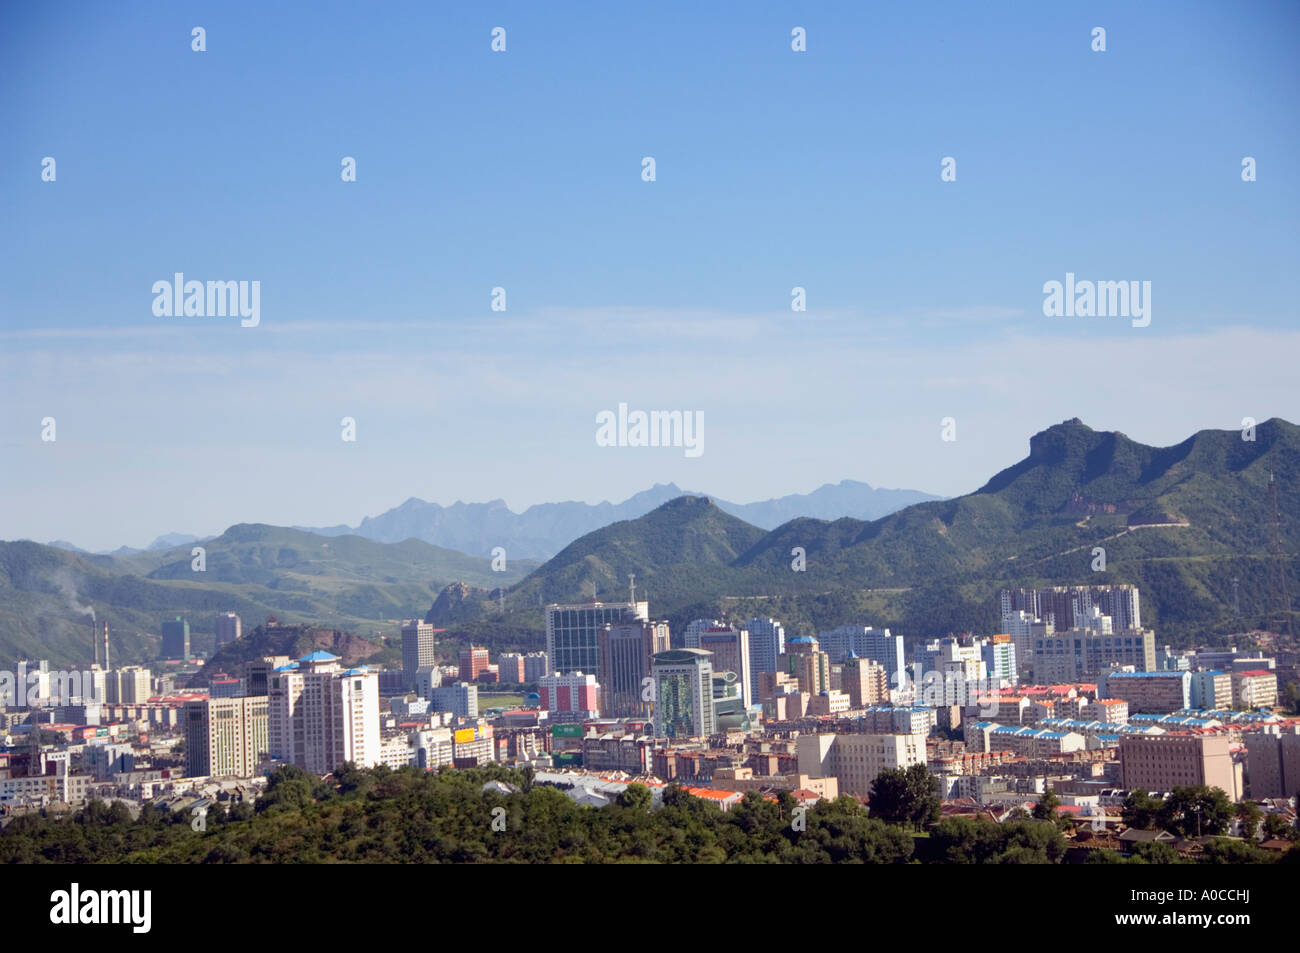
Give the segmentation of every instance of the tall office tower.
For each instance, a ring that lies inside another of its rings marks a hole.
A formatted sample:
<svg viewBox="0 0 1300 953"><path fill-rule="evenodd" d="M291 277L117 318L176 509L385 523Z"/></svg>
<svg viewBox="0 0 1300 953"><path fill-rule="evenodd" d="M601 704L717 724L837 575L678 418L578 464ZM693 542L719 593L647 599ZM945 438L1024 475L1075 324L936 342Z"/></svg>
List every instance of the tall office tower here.
<svg viewBox="0 0 1300 953"><path fill-rule="evenodd" d="M274 672L270 679L268 702L270 746L272 756L320 775L330 772L346 761L358 766L371 767L379 764L380 744L378 675L363 669L341 670L338 657L320 650L305 656L286 669Z"/></svg>
<svg viewBox="0 0 1300 953"><path fill-rule="evenodd" d="M540 708L551 713L553 721L557 714L576 714L584 718L597 717L600 713L599 690L596 675L578 672L569 674L558 673L545 676L539 680Z"/></svg>
<svg viewBox="0 0 1300 953"><path fill-rule="evenodd" d="M459 652L459 664L458 679L463 682L475 682L481 672L486 671L489 666L489 651L485 648L471 646Z"/></svg>
<svg viewBox="0 0 1300 953"><path fill-rule="evenodd" d="M554 604L546 606L547 632L547 655L552 672L567 673L578 671L593 673L599 672L599 635L605 624L623 623L626 613L631 613L633 619L648 620L648 603L643 601L634 603L606 603L594 602L566 605Z"/></svg>
<svg viewBox="0 0 1300 953"><path fill-rule="evenodd" d="M702 630L699 635L699 648L712 653L712 664L715 675L725 672L733 672L737 677L745 709L752 705L757 694L751 666L750 649L750 635L747 629L737 629L730 626L717 626Z"/></svg>
<svg viewBox="0 0 1300 953"><path fill-rule="evenodd" d="M162 622L162 659L190 661L190 633L188 621L178 616L175 620L170 620Z"/></svg>
<svg viewBox="0 0 1300 953"><path fill-rule="evenodd" d="M122 704L140 704L148 701L152 694L151 686L152 680L150 670L137 666L126 666L120 669L106 673L105 684L106 699L109 703Z"/></svg>
<svg viewBox="0 0 1300 953"><path fill-rule="evenodd" d="M856 709L880 704L889 700L889 687L888 676L883 666L872 660L852 656L843 663L842 677L842 689L849 697L850 707Z"/></svg>
<svg viewBox="0 0 1300 953"><path fill-rule="evenodd" d="M418 669L436 666L435 645L435 630L432 624L416 619L404 621L401 626L402 668L408 686L413 686Z"/></svg>
<svg viewBox="0 0 1300 953"><path fill-rule="evenodd" d="M787 673L799 679L799 691L812 695L817 695L824 691L830 691L830 664L828 655L820 649L820 643L816 638L804 636L789 639L786 644L786 658Z"/></svg>
<svg viewBox="0 0 1300 953"><path fill-rule="evenodd" d="M268 698L263 695L186 701L183 717L185 725L187 776L229 776L245 778L254 776L263 755L270 751L269 735Z"/></svg>
<svg viewBox="0 0 1300 953"><path fill-rule="evenodd" d="M874 660L885 668L892 688L903 688L905 676L905 661L904 642L902 636L892 636L889 630L857 625L848 625L821 633L821 645L832 663L840 663L851 655Z"/></svg>
<svg viewBox="0 0 1300 953"><path fill-rule="evenodd" d="M652 676L655 687L655 696L653 722L659 735L671 738L702 737L713 734L715 730L715 718L712 685L713 670L709 652L703 649L671 649L652 656Z"/></svg>
<svg viewBox="0 0 1300 953"><path fill-rule="evenodd" d="M656 653L670 649L668 623L636 620L604 626L599 637L599 653L601 668L598 680L600 688L600 711L605 717L634 717L646 714L650 703L645 699L644 680L650 677L651 657Z"/></svg>
<svg viewBox="0 0 1300 953"><path fill-rule="evenodd" d="M225 612L217 615L215 619L215 648L219 649L224 645L238 641L242 634L242 624L240 616L233 612Z"/></svg>
<svg viewBox="0 0 1300 953"><path fill-rule="evenodd" d="M745 622L744 627L750 632L750 653L751 670L755 679L755 688L754 697L757 698L756 684L757 675L762 672L777 672L779 656L785 651L785 635L783 626L780 622L770 618L754 617Z"/></svg>

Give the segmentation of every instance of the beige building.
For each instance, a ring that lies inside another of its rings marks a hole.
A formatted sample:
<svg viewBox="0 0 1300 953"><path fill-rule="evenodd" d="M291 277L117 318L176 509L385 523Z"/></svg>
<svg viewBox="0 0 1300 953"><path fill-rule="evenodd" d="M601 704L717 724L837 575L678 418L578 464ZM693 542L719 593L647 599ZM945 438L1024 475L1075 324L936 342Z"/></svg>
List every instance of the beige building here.
<svg viewBox="0 0 1300 953"><path fill-rule="evenodd" d="M186 767L188 776L251 777L255 775L258 764L269 750L267 697L263 696L250 696L189 701L185 705L183 718L186 738Z"/></svg>
<svg viewBox="0 0 1300 953"><path fill-rule="evenodd" d="M151 695L151 674L149 669L138 666L126 666L122 668L107 672L105 680L106 701L110 703L125 704L140 704L148 702Z"/></svg>
<svg viewBox="0 0 1300 953"><path fill-rule="evenodd" d="M1222 735L1168 734L1159 735L1130 735L1120 738L1121 785L1128 790L1141 788L1151 792L1168 792L1175 787L1202 785L1221 788L1235 803L1242 795L1239 773L1232 760L1229 737Z"/></svg>
<svg viewBox="0 0 1300 953"><path fill-rule="evenodd" d="M797 745L798 773L814 778L836 777L840 793L865 797L869 795L871 784L882 771L927 763L926 736L921 734L813 734L798 736Z"/></svg>
<svg viewBox="0 0 1300 953"><path fill-rule="evenodd" d="M880 704L889 700L889 689L888 674L883 666L873 660L856 657L847 658L841 667L841 688L848 695L850 707L856 709Z"/></svg>
<svg viewBox="0 0 1300 953"><path fill-rule="evenodd" d="M848 711L850 706L849 696L843 692L832 690L810 697L807 714L816 716L836 714Z"/></svg>

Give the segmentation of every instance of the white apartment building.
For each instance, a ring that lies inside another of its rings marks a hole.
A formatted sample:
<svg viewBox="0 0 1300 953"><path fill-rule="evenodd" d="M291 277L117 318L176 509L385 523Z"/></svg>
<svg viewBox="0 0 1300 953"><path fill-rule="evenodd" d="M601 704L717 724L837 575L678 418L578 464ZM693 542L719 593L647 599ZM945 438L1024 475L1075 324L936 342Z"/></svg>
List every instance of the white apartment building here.
<svg viewBox="0 0 1300 953"><path fill-rule="evenodd" d="M365 669L341 670L338 657L321 650L300 658L296 664L274 671L269 679L268 708L271 755L317 774L326 774L345 762L354 762L357 766L372 767L379 763L381 742L379 716L378 675Z"/></svg>
<svg viewBox="0 0 1300 953"><path fill-rule="evenodd" d="M919 734L827 734L801 735L797 740L798 773L815 778L837 777L840 793L868 797L872 783L882 771L927 763L926 735Z"/></svg>

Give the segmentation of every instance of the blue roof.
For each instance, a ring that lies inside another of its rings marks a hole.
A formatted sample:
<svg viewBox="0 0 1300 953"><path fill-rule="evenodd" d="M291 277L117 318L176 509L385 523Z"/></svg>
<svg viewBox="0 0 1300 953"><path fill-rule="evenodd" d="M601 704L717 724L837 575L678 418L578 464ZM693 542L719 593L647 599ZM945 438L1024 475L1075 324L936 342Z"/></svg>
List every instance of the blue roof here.
<svg viewBox="0 0 1300 953"><path fill-rule="evenodd" d="M324 651L318 650L299 659L300 662L318 662L337 661L339 657Z"/></svg>
<svg viewBox="0 0 1300 953"><path fill-rule="evenodd" d="M1139 672L1116 672L1108 674L1108 678L1145 678L1152 677L1175 678L1182 678L1190 673L1184 671L1143 671Z"/></svg>

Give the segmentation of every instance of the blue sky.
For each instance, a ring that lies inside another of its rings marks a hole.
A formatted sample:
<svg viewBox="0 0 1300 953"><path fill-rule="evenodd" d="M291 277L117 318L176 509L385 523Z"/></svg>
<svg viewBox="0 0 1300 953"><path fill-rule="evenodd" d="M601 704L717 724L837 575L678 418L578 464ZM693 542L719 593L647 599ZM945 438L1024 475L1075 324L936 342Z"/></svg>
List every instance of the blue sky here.
<svg viewBox="0 0 1300 953"><path fill-rule="evenodd" d="M967 492L1024 455L1030 434L1069 416L1158 445L1251 416L1297 418L1300 103L1300 8L1293 4L935 4L916 9L854 4L320 4L53 4L0 11L0 216L1 537L66 538L88 548L143 544L164 531L214 533L235 522L350 524L402 501L616 499L665 480L744 502L847 478L949 494ZM1042 285L1069 272L1082 278L1152 282L1152 325L1138 329L1122 318L1044 318ZM155 318L151 286L179 271L193 279L261 281L261 325L246 329L230 318ZM595 414L618 406L702 411L706 452L595 446ZM1256 157L1258 181L1241 182L1241 157ZM807 288L808 311L790 312L793 286ZM340 181L341 157L357 159L357 182ZM489 310L492 287L507 289L507 312ZM942 417L957 418L957 441L939 440ZM807 29L807 53L790 50L792 27ZM957 181L940 182L942 157L956 158ZM357 441L340 440L341 417L357 419ZM507 52L489 49L494 26L507 29ZM57 441L39 440L44 416L57 419ZM43 157L56 158L57 181L40 181ZM192 27L206 29L207 51L191 51ZM1107 29L1105 53L1090 49L1093 27ZM657 181L640 179L645 155L656 158Z"/></svg>

